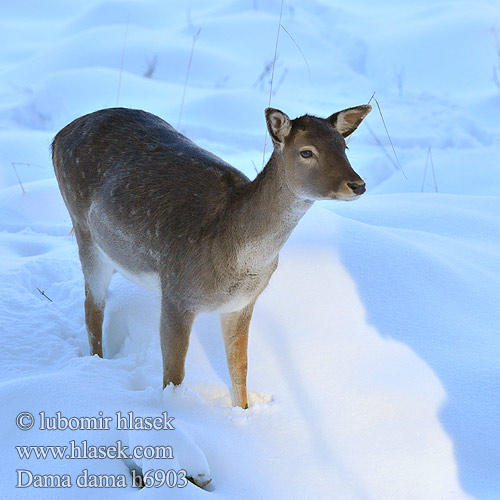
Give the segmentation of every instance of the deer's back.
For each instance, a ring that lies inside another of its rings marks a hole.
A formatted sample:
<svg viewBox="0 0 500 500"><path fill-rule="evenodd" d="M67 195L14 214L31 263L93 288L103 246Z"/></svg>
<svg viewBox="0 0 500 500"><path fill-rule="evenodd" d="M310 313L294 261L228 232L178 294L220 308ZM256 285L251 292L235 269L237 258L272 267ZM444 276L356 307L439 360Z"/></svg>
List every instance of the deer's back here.
<svg viewBox="0 0 500 500"><path fill-rule="evenodd" d="M217 235L219 222L230 208L232 200L249 181L244 175L211 153L199 147L160 118L143 111L117 108L95 112L77 119L59 132L53 141L53 161L61 191L75 226L79 226L112 260L127 269L132 268L134 272L151 272L161 264L179 272L184 272L197 273L196 263L203 261L199 257L213 249L212 240ZM186 262L184 268L173 262L160 262L180 257Z"/></svg>

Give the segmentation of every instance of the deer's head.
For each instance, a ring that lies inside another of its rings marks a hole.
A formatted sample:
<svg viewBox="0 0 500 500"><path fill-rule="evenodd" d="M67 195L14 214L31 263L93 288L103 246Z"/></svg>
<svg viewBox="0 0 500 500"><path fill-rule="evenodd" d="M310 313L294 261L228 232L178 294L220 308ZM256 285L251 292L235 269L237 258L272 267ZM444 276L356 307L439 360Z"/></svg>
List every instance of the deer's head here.
<svg viewBox="0 0 500 500"><path fill-rule="evenodd" d="M288 188L301 199L314 200L328 199L353 200L365 192L365 183L352 168L346 155L346 137L353 133L371 109L371 105L361 105L338 112L325 119L307 115L292 120L282 111L269 107L265 111L268 130L273 141L276 155L280 156Z"/></svg>

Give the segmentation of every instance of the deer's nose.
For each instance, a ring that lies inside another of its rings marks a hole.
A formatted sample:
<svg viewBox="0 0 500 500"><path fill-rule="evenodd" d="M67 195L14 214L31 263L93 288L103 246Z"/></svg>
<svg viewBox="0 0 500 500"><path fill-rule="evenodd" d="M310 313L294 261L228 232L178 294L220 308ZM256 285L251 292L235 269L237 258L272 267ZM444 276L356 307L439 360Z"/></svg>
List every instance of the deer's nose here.
<svg viewBox="0 0 500 500"><path fill-rule="evenodd" d="M348 185L348 187L352 190L354 194L359 195L363 194L366 190L365 183L350 182L346 184Z"/></svg>

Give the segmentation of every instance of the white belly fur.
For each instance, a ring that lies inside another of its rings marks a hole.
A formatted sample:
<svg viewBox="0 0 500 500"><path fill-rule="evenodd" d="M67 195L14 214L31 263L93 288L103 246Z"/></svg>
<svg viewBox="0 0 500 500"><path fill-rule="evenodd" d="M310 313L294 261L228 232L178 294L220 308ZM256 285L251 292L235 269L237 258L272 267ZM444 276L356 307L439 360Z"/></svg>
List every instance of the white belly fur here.
<svg viewBox="0 0 500 500"><path fill-rule="evenodd" d="M249 298L243 295L230 298L227 302L217 306L212 310L210 312L224 313L228 313L238 311L242 309L252 301Z"/></svg>
<svg viewBox="0 0 500 500"><path fill-rule="evenodd" d="M129 270L124 268L111 259L100 247L96 245L103 259L107 262L117 271L127 279L138 286L152 292L160 294L161 292L161 282L159 274L155 273L134 273ZM228 297L227 301L223 303L214 304L206 309L205 312L213 312L223 314L238 311L242 309L252 302L252 298L244 294L238 294L233 297Z"/></svg>
<svg viewBox="0 0 500 500"><path fill-rule="evenodd" d="M130 281L142 288L157 293L161 293L161 282L159 274L155 273L142 273L138 274L134 273L129 270L125 269L121 266L112 260L101 248L96 245L98 249L104 260L110 263L116 271L117 271Z"/></svg>

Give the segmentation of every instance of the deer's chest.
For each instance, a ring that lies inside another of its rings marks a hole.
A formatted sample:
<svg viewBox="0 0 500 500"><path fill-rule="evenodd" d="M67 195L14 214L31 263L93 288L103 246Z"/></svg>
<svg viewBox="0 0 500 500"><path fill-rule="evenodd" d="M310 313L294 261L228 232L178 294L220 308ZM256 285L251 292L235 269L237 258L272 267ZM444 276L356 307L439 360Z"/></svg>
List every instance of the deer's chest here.
<svg viewBox="0 0 500 500"><path fill-rule="evenodd" d="M277 259L262 269L251 268L243 269L224 280L225 284L219 292L215 294L216 298L213 304L212 312L225 313L241 310L248 305L253 303L266 287L273 273L277 266Z"/></svg>

